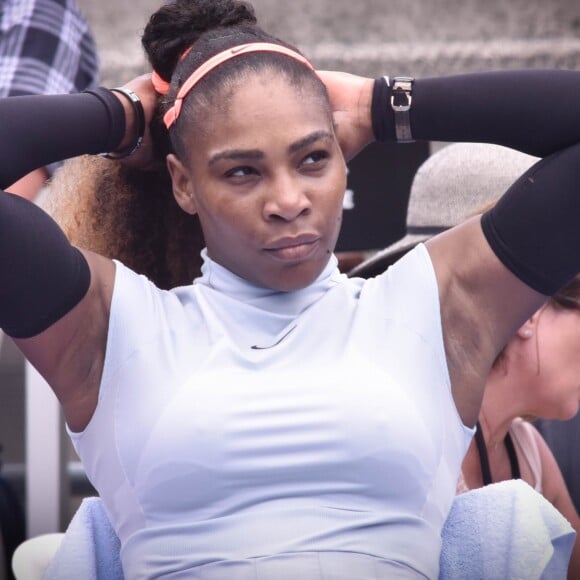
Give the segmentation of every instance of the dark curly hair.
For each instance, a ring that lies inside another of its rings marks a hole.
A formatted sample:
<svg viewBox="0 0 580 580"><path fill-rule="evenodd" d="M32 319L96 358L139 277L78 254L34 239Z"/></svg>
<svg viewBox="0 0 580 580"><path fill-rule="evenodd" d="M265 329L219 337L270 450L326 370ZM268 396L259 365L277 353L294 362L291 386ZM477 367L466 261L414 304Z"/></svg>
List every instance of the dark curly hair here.
<svg viewBox="0 0 580 580"><path fill-rule="evenodd" d="M247 3L239 0L177 0L163 6L151 16L142 36L142 43L153 70L172 85L168 95L159 97L158 107L151 126L158 163L155 171L130 170L118 162L87 156L68 161L55 175L46 208L62 226L72 243L122 262L136 271L145 275L163 289L191 283L200 273L201 262L200 251L205 245L198 218L181 211L173 196L171 180L165 164L165 156L172 151L181 157L193 143L187 143L186 136L204 129L203 125L209 117L206 107L227 106L227 88L249 72L269 67L288 76L294 84L313 83L326 98L325 86L305 66L288 58L266 53L245 55L225 63L202 81L185 101L182 114L169 135L161 121L163 114L172 103L181 83L201 64L216 53L235 45L253 41L265 41L288 45L261 30L257 25L253 8ZM182 59L183 52L193 45L193 49ZM215 99L216 91L220 91L220 99Z"/></svg>
<svg viewBox="0 0 580 580"><path fill-rule="evenodd" d="M152 15L144 31L141 41L151 65L164 80L170 82L181 56L187 48L191 47L205 33L213 29L225 29L240 26L244 24L255 25L257 21L252 6L245 2L233 0L177 0L161 8Z"/></svg>
<svg viewBox="0 0 580 580"><path fill-rule="evenodd" d="M55 172L44 208L56 219L72 243L110 258L119 260L137 272L145 275L161 288L167 289L189 283L200 274L201 262L200 251L205 246L198 218L183 212L174 199L169 174L165 168L150 172L132 170L116 161L110 161L97 156L82 156L68 161Z"/></svg>

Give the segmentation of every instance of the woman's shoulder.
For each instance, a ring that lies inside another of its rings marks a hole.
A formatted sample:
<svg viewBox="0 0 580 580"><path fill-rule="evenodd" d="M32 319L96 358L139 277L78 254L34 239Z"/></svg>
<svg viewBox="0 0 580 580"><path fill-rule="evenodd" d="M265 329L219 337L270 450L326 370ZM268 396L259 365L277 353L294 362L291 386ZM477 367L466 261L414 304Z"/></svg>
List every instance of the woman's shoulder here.
<svg viewBox="0 0 580 580"><path fill-rule="evenodd" d="M158 332L160 328L174 327L179 325L185 318L184 314L186 310L191 311L190 305L194 302L194 294L193 285L167 290L159 288L147 276L138 273L121 262L115 260L116 268L110 322L109 340L113 340L117 336L127 337L127 334L135 334L135 338Z"/></svg>
<svg viewBox="0 0 580 580"><path fill-rule="evenodd" d="M512 422L510 428L510 433L517 442L531 470L534 481L534 487L538 492L542 492L542 482L543 476L541 444L543 441L541 435L533 425L528 421L520 417L516 417Z"/></svg>
<svg viewBox="0 0 580 580"><path fill-rule="evenodd" d="M439 296L437 281L429 254L423 244L419 244L392 265L384 272L373 278L366 280L361 289L361 303L367 301L372 304L375 313L380 313L383 318L395 320L400 324L427 336L432 336L434 332L438 339L442 337Z"/></svg>
<svg viewBox="0 0 580 580"><path fill-rule="evenodd" d="M517 417L512 420L510 427L510 434L515 438L516 438L521 447L525 448L525 451L531 453L531 452L538 453L538 440L541 439L541 435L531 422L521 417Z"/></svg>
<svg viewBox="0 0 580 580"><path fill-rule="evenodd" d="M437 296L437 284L431 259L425 245L420 243L391 265L383 272L365 281L364 289L378 288L388 292L391 300L395 297L408 298L415 295L428 293Z"/></svg>

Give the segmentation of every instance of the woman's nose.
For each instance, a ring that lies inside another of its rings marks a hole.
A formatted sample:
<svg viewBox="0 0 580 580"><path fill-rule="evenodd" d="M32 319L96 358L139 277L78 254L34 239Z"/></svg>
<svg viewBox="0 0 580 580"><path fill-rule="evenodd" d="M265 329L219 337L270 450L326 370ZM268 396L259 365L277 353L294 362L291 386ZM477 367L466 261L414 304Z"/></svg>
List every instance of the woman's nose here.
<svg viewBox="0 0 580 580"><path fill-rule="evenodd" d="M304 214L310 211L311 204L310 199L307 193L290 180L285 180L277 183L269 193L264 206L264 213L267 220L275 219L287 221L291 221Z"/></svg>

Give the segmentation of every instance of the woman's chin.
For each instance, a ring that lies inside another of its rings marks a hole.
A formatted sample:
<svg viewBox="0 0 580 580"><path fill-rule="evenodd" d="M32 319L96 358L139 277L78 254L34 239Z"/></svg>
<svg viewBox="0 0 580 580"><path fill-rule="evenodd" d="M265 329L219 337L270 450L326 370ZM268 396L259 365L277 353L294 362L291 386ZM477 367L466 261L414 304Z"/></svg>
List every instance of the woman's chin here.
<svg viewBox="0 0 580 580"><path fill-rule="evenodd" d="M573 418L578 414L579 408L579 402L575 401L574 403L567 406L562 409L560 413L556 418L559 420L565 421L569 420Z"/></svg>

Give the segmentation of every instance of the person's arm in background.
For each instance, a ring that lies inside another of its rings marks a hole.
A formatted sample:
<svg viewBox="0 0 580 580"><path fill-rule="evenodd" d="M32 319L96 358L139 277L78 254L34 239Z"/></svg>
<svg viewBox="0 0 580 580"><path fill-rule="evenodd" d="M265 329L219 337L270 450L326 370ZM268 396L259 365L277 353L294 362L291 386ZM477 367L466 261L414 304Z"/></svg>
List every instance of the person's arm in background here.
<svg viewBox="0 0 580 580"><path fill-rule="evenodd" d="M59 2L52 0L38 0L24 3L20 0L3 0L0 18L0 97L39 94L60 94L78 92L97 87L99 80L99 64L95 43L87 22L74 0L66 0ZM60 164L56 163L33 171L5 190L34 201L47 181Z"/></svg>

